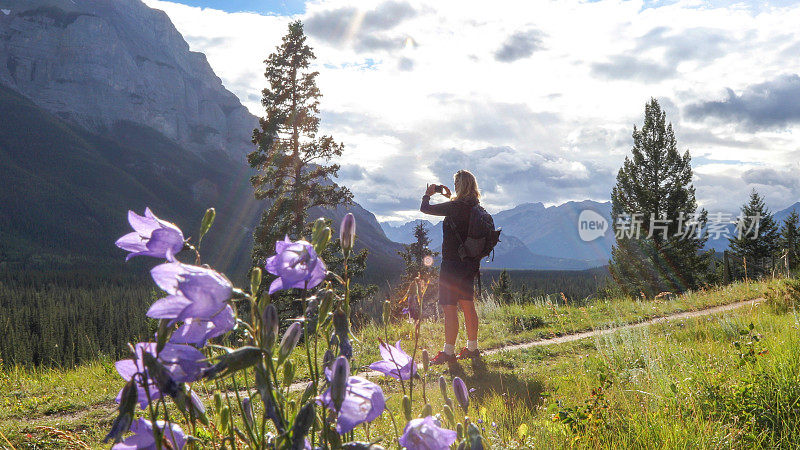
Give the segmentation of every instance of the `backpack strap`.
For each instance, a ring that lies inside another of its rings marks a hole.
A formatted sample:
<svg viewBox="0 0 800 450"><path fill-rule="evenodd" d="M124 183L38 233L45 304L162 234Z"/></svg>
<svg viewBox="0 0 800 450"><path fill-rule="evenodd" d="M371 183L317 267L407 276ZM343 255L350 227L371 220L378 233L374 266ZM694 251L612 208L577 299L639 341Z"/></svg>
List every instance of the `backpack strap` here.
<svg viewBox="0 0 800 450"><path fill-rule="evenodd" d="M458 232L458 231L453 219L449 217L445 219L445 220L451 228L456 236L458 240L460 245L464 246L464 241Z"/></svg>
<svg viewBox="0 0 800 450"><path fill-rule="evenodd" d="M452 216L445 218L445 220L451 228L456 236L459 242L463 247L465 238L462 238L459 233L455 224L455 222ZM467 219L468 224L467 231L467 237L469 237L471 231L472 225L472 208L475 206L471 206L463 202L457 200L455 201L470 207L470 213Z"/></svg>
<svg viewBox="0 0 800 450"><path fill-rule="evenodd" d="M481 276L480 269L478 269L477 272L478 293L478 297L479 299L482 298L482 293Z"/></svg>

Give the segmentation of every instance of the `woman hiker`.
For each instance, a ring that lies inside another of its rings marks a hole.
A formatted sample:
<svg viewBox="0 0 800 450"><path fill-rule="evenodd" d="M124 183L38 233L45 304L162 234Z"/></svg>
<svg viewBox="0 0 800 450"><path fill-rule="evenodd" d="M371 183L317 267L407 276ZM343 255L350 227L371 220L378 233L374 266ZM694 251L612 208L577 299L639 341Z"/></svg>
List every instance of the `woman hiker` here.
<svg viewBox="0 0 800 450"><path fill-rule="evenodd" d="M442 259L439 280L439 302L444 312L445 338L444 348L431 360L431 364L453 363L456 359L475 358L480 356L477 343L478 327L478 318L474 303L474 281L479 269L479 261L461 261L458 251L461 240L466 239L472 207L479 203L480 195L476 177L467 170L459 170L454 177L455 198L443 203L430 205L430 196L438 192L449 198L451 193L447 187L433 184L428 185L419 211L430 215L445 216L443 227ZM463 312L467 335L467 345L455 356L455 345L459 329L458 306ZM455 223L455 231L449 222Z"/></svg>

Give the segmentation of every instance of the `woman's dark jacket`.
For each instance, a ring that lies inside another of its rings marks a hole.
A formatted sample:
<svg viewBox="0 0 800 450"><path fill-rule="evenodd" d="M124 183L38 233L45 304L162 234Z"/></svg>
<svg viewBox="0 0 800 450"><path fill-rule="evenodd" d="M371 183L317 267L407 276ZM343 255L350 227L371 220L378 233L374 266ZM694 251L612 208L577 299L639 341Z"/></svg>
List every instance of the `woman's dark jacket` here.
<svg viewBox="0 0 800 450"><path fill-rule="evenodd" d="M462 240L466 239L468 231L470 215L473 206L477 205L478 201L474 199L468 200L455 200L433 205L430 204L430 196L423 196L420 211L430 215L445 216L445 220L442 225L443 230L442 259L448 261L460 261L458 250L461 243L455 233L457 231ZM455 225L456 231L454 231L450 223L451 220Z"/></svg>

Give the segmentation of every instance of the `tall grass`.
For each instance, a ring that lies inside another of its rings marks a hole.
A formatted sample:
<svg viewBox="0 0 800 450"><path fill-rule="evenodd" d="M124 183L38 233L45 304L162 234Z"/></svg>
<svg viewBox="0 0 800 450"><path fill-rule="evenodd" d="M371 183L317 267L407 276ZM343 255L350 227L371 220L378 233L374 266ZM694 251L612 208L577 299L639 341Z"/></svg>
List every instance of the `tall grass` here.
<svg viewBox="0 0 800 450"><path fill-rule="evenodd" d="M638 328L566 344L491 354L478 364L464 363L451 369L436 367L424 377L431 404L440 404L437 377L461 376L474 391L467 415L484 430L484 436L496 448L666 448L678 447L725 448L791 446L798 442L800 359L797 313L780 314L764 305L724 314ZM79 438L97 448L109 421L111 404L121 384L110 360L103 360L70 370L10 368L0 372L0 429L17 448L59 448L51 433L35 427L43 425L75 432ZM480 341L485 348L583 330L633 322L678 311L694 310L761 296L775 281L740 283L713 290L689 293L667 301L643 301L635 299L594 300L582 308L545 302L501 304L490 299L480 302L481 330ZM363 367L377 359L377 338L402 339L405 347L411 332L411 324L401 320L385 329L377 324L364 325L356 334L354 367ZM598 420L581 433L558 420L559 413L587 411L604 376L612 383L603 393L607 407L594 412ZM751 364L740 366L740 351L733 346L752 322L766 351ZM385 416L356 432L358 439L384 437L382 444L391 449L394 431L391 421ZM422 322L421 346L436 351L441 344L442 327L435 321ZM390 398L389 407L396 411L400 406L395 384L378 379ZM210 393L215 386L197 386L199 393ZM740 408L742 398L752 402L753 408ZM756 419L761 416L774 418L763 423ZM302 372L304 364L297 360L296 368Z"/></svg>

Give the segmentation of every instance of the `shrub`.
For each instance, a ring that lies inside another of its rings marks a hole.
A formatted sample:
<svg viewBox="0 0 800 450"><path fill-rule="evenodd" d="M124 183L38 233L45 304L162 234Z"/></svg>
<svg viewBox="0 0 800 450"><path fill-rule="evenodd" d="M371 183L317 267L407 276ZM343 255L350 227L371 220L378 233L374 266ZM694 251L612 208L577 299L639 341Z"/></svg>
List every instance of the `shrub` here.
<svg viewBox="0 0 800 450"><path fill-rule="evenodd" d="M765 295L767 305L775 312L781 314L788 312L790 310L795 310L800 302L800 280L788 278L782 280L775 286L768 289Z"/></svg>

